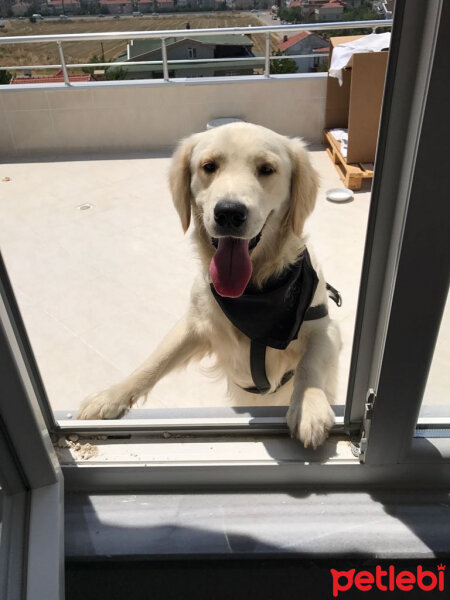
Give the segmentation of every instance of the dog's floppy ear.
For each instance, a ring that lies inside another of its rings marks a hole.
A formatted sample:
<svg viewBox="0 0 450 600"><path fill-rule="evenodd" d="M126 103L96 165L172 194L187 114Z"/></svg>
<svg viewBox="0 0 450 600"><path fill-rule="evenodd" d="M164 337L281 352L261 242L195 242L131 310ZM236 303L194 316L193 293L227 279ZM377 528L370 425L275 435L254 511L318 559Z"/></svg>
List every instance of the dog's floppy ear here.
<svg viewBox="0 0 450 600"><path fill-rule="evenodd" d="M304 224L307 218L313 210L315 205L319 182L319 177L311 163L307 152L302 141L298 139L292 139L290 142L290 150L292 166L291 191L290 207L288 213L288 219L290 222L293 230L296 235L302 235Z"/></svg>
<svg viewBox="0 0 450 600"><path fill-rule="evenodd" d="M192 196L190 186L191 182L190 163L191 154L194 144L193 136L191 136L180 142L173 156L169 172L169 183L172 195L173 202L179 215L184 232L186 232L189 227L191 216L191 198Z"/></svg>

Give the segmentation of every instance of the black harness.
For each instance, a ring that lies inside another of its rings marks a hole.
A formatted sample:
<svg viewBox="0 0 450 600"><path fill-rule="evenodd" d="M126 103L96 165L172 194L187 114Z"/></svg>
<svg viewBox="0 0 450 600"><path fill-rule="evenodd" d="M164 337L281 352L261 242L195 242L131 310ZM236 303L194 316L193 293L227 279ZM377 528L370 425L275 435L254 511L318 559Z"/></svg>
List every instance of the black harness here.
<svg viewBox="0 0 450 600"><path fill-rule="evenodd" d="M217 302L228 319L251 340L250 351L250 368L254 386L244 389L250 393L263 394L268 393L271 387L266 375L265 360L267 346L282 350L286 348L292 340L296 339L303 321L316 320L324 317L329 313L326 304L310 307L318 282L318 277L311 263L309 254L306 247L296 262L288 267L279 277L269 280L261 291L248 286L243 295L238 298L228 298L220 296L211 284L211 290ZM330 297L340 306L342 301L339 292L327 283ZM294 371L288 371L283 376L279 384L272 394L293 377Z"/></svg>

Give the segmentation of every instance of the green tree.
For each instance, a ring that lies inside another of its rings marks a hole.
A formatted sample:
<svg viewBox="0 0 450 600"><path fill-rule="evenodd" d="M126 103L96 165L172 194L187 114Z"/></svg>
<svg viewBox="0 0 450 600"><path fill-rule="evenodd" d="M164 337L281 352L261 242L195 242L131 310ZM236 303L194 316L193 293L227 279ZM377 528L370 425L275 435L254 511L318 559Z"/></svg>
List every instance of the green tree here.
<svg viewBox="0 0 450 600"><path fill-rule="evenodd" d="M320 60L319 64L316 69L316 72L327 72L328 70L328 58L322 58L324 59Z"/></svg>
<svg viewBox="0 0 450 600"><path fill-rule="evenodd" d="M343 20L347 21L368 20L375 20L380 18L380 15L366 2L361 5L361 6L353 8L345 8L343 15Z"/></svg>
<svg viewBox="0 0 450 600"><path fill-rule="evenodd" d="M287 59L276 59L270 61L270 74L278 74L293 73L297 72L297 66L294 60L289 58ZM273 56L284 56L282 52L279 50L271 54Z"/></svg>
<svg viewBox="0 0 450 600"><path fill-rule="evenodd" d="M1 70L0 73L0 85L5 85L9 84L12 78L12 74L10 72L3 70Z"/></svg>
<svg viewBox="0 0 450 600"><path fill-rule="evenodd" d="M108 80L114 80L125 79L127 72L125 68L112 66L110 67L97 67L95 63L99 63L112 62L107 59L101 59L96 55L92 55L88 62L94 65L93 67L82 67L83 72L93 74L96 69L105 68L105 78Z"/></svg>
<svg viewBox="0 0 450 600"><path fill-rule="evenodd" d="M104 62L96 55L91 56L91 57L88 62L91 63L95 63ZM95 69L98 68L95 66L93 67L83 67L82 70L83 72L93 74Z"/></svg>
<svg viewBox="0 0 450 600"><path fill-rule="evenodd" d="M287 23L298 24L305 22L305 19L302 14L300 7L295 7L291 8L280 8L278 12L279 17L281 21L286 21Z"/></svg>
<svg viewBox="0 0 450 600"><path fill-rule="evenodd" d="M107 80L122 80L126 78L126 76L127 72L125 68L121 67L108 67L105 71L105 76Z"/></svg>
<svg viewBox="0 0 450 600"><path fill-rule="evenodd" d="M94 0L89 2L86 0L81 0L80 3L80 13L83 14L95 15L101 13L101 6L99 1L98 0Z"/></svg>

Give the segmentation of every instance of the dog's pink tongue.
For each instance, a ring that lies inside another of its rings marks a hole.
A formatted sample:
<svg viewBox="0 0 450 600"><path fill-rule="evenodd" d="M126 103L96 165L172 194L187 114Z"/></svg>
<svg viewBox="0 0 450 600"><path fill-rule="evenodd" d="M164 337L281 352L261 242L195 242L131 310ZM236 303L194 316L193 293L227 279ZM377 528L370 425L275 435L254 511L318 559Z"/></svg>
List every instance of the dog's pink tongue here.
<svg viewBox="0 0 450 600"><path fill-rule="evenodd" d="M250 241L228 237L218 239L218 248L211 261L209 270L211 279L215 289L220 296L235 298L242 295L250 279L252 271L252 266L248 250L249 242Z"/></svg>

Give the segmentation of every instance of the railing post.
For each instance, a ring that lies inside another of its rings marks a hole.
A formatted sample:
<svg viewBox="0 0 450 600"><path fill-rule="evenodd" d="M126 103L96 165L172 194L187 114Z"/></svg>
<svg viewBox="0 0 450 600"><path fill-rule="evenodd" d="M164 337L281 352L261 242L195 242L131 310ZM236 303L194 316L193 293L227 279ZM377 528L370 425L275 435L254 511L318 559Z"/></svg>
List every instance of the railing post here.
<svg viewBox="0 0 450 600"><path fill-rule="evenodd" d="M63 52L62 43L59 41L57 41L58 50L60 58L62 71L63 72L64 82L66 86L70 86L70 82L68 73Z"/></svg>
<svg viewBox="0 0 450 600"><path fill-rule="evenodd" d="M269 76L270 78L270 33L266 33L265 36L265 60L264 77L268 78Z"/></svg>
<svg viewBox="0 0 450 600"><path fill-rule="evenodd" d="M165 38L161 38L162 48L163 71L163 77L165 81L169 81L168 64L167 60L167 56L166 43Z"/></svg>

